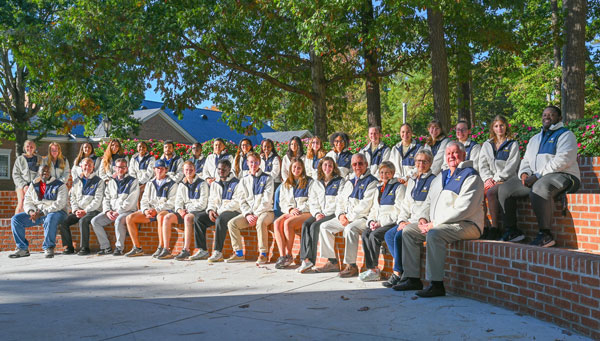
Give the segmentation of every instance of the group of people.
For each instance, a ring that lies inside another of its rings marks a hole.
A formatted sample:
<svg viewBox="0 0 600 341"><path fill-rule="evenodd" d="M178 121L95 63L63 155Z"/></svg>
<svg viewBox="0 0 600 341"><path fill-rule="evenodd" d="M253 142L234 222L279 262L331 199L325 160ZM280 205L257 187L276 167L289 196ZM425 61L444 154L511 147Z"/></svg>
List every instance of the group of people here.
<svg viewBox="0 0 600 341"><path fill-rule="evenodd" d="M240 262L245 260L240 230L256 229L259 252L257 264L268 263L268 227L272 224L279 255L274 267L281 269L294 265L293 245L297 234L301 236L298 272L338 272L341 277L357 276L364 281L380 280L379 253L384 240L394 259L393 275L382 285L401 291L418 289L417 296L428 297L445 295L443 280L447 244L458 240L482 238L516 242L524 239L524 234L517 228L516 199L529 196L541 230L531 244L544 247L555 245L551 230L553 203L557 194L577 191L580 177L577 162L577 144L574 134L562 125L560 108L549 106L542 111L542 130L529 141L524 158L520 158L518 142L513 139L506 118L497 115L490 124L490 137L482 146L471 140L471 128L467 122L459 121L456 126L456 141L447 138L439 121L434 120L428 124L429 137L422 145L413 138L412 127L405 122L400 129L401 141L394 146L384 145L380 127L369 127L369 143L356 155L349 152L349 136L342 132L331 134L332 150L327 152L318 136L310 139L306 153L299 137L291 138L287 153L280 159L271 140L263 140L258 155L249 139L241 139L236 156L228 155L223 140L215 138L210 155L204 157L199 142L192 146L193 156L185 161L174 153L173 141L165 141L162 156L155 160L144 141L137 144L137 153L130 158L125 155L118 140L111 140L102 158L96 158L92 144L83 143L71 171L57 144L51 144L47 158L37 157L33 141L25 142L24 153L17 159L13 172L19 204L11 222L17 250L8 257L15 258L29 256L25 227L43 224L45 236L43 246L46 258L54 257L56 231L60 231L65 254L75 253L69 226L77 223L81 232L79 255L89 255L90 224L100 243L99 255L141 256L145 254L138 237L139 225L156 222L159 244L152 257L164 259ZM173 224L184 224L184 248L175 256L169 248ZM424 288L421 279L420 247L426 242L426 276L430 286ZM335 234L343 232L345 244L342 265L335 254ZM113 249L103 228L114 223L116 241ZM215 225L215 235L211 253L207 244L206 230ZM364 252L364 271L360 272L356 260L360 242ZM229 234L233 252L226 260L222 250ZM127 253L123 246L128 233L134 246ZM69 193L65 184L70 173L74 184ZM317 268L317 254L327 260ZM196 252L192 254L192 239ZM491 223L486 217L489 209Z"/></svg>

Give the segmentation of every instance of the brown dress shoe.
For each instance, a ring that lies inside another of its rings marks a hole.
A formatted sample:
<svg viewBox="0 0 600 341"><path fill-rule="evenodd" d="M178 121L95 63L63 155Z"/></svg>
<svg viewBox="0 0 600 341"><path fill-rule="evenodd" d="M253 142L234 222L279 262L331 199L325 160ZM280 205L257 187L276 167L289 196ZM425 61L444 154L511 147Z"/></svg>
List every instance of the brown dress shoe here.
<svg viewBox="0 0 600 341"><path fill-rule="evenodd" d="M340 271L339 266L338 264L334 264L329 261L326 261L328 262L324 265L323 266L314 268L314 271L318 273L334 272L338 272Z"/></svg>
<svg viewBox="0 0 600 341"><path fill-rule="evenodd" d="M341 271L339 275L341 278L345 278L354 277L358 276L359 270L358 272L358 268L355 264L354 266L349 264L348 264L343 271Z"/></svg>

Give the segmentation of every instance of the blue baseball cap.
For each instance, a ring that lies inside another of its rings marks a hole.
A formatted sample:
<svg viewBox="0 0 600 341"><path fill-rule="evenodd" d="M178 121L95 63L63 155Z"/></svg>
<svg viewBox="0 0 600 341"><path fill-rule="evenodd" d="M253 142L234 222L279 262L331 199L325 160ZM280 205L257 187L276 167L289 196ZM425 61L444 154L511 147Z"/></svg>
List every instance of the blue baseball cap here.
<svg viewBox="0 0 600 341"><path fill-rule="evenodd" d="M154 167L156 168L161 167L166 168L167 166L165 161L161 159L159 159L155 161Z"/></svg>

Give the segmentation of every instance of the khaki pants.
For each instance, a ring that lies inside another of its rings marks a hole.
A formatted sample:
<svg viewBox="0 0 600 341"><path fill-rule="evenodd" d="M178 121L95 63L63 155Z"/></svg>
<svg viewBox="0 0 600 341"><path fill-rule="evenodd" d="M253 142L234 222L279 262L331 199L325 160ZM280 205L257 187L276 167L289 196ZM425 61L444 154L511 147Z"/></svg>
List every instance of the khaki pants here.
<svg viewBox="0 0 600 341"><path fill-rule="evenodd" d="M365 218L361 218L348 224L345 228L338 219L334 218L322 224L320 230L320 238L319 249L320 257L325 258L336 258L335 251L335 233L342 231L345 240L344 261L345 264L352 264L356 263L357 254L360 236L367 227Z"/></svg>
<svg viewBox="0 0 600 341"><path fill-rule="evenodd" d="M265 212L259 215L256 225L258 244L260 253L268 253L268 232L267 227L274 221L274 213L272 212ZM241 236L240 230L245 229L250 227L243 213L232 219L228 223L228 228L231 239L232 247L234 252L242 249Z"/></svg>
<svg viewBox="0 0 600 341"><path fill-rule="evenodd" d="M447 244L460 240L476 239L480 237L481 233L479 229L476 225L469 222L461 222L454 224L443 224L435 226L425 234L422 233L416 223L405 226L402 232L402 264L404 269L403 278L420 278L420 249L424 241L427 241L426 252L426 279L432 281L442 281L444 276L444 269Z"/></svg>

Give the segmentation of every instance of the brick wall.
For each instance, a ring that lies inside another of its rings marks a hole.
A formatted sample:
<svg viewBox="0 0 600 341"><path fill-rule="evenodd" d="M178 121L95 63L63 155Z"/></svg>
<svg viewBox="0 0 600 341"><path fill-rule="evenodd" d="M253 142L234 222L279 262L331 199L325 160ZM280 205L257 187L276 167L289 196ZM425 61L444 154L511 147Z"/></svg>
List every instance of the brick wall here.
<svg viewBox="0 0 600 341"><path fill-rule="evenodd" d="M164 140L170 139L177 143L183 143L190 144L194 142L187 139L178 131L169 124L160 116L156 115L147 121L140 127L139 134L136 136L131 136L141 139L154 139L158 138Z"/></svg>
<svg viewBox="0 0 600 341"><path fill-rule="evenodd" d="M600 193L600 157L578 157L578 162L580 170L581 176L581 187L579 191L581 193Z"/></svg>

